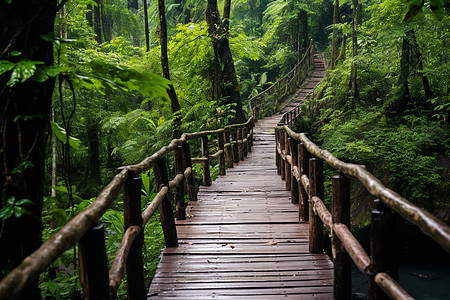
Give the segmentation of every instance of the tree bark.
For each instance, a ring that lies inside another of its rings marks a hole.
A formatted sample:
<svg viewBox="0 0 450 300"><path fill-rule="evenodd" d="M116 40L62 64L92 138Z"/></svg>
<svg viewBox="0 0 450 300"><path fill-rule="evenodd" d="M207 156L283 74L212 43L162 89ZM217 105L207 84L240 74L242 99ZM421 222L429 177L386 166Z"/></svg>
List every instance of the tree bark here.
<svg viewBox="0 0 450 300"><path fill-rule="evenodd" d="M359 101L359 93L357 87L357 66L355 61L357 54L358 47L357 38L358 11L359 4L357 0L352 0L353 4L353 9L352 32L352 59L353 59L351 67L350 81L349 88L350 86L351 95L352 99L350 105L352 108L355 103Z"/></svg>
<svg viewBox="0 0 450 300"><path fill-rule="evenodd" d="M335 69L337 63L338 51L339 51L338 46L339 46L338 39L338 31L337 26L339 15L339 0L335 0L334 7L333 20L333 24L332 43L331 56L330 69Z"/></svg>
<svg viewBox="0 0 450 300"><path fill-rule="evenodd" d="M245 118L243 113L239 85L236 74L234 63L229 45L228 37L231 0L226 0L224 4L224 12L223 19L221 19L218 9L217 0L208 0L205 16L209 27L208 31L211 39L214 51L216 67L220 73L220 84L219 84L221 100L221 105L228 105L232 104L236 112L231 122L236 123L244 122Z"/></svg>
<svg viewBox="0 0 450 300"><path fill-rule="evenodd" d="M149 33L148 13L148 5L147 0L143 0L144 14L145 31L146 43L146 52L148 52L150 48Z"/></svg>
<svg viewBox="0 0 450 300"><path fill-rule="evenodd" d="M13 216L1 221L0 230L0 270L10 270L40 246L42 237L42 226L41 217L43 202L45 147L51 112L51 99L54 86L54 80L50 79L42 83L35 82L30 79L12 86L7 85L11 72L0 75L0 144L2 150L0 154L0 184L1 188L0 201L0 210L4 207L9 197L15 197L16 201L23 199L30 199L34 204L25 207L30 213L17 218ZM40 37L53 32L56 15L57 0L51 0L27 1L26 5L19 1L13 1L8 5L5 0L0 2L0 10L2 14L0 21L0 52L2 57L14 62L26 59L43 62L47 65L53 65L53 50L52 43ZM36 280L32 285L26 288L21 297L25 299L40 299L40 294ZM21 51L21 56L10 56L12 51ZM22 118L18 116L27 116L30 118ZM5 277L3 272L0 277Z"/></svg>
<svg viewBox="0 0 450 300"><path fill-rule="evenodd" d="M160 35L161 57L161 61L163 73L164 78L170 80L169 63L168 59L167 40L167 29L165 13L165 0L158 0L159 13L160 25ZM167 92L171 101L171 107L174 118L173 134L173 138L177 138L181 136L180 128L181 122L181 115L179 114L180 106L177 95L173 86L174 85L170 85L170 88Z"/></svg>
<svg viewBox="0 0 450 300"><path fill-rule="evenodd" d="M102 35L101 16L101 0L96 0L94 1L98 4L95 6L94 7L94 30L96 34L96 40L100 45L102 42Z"/></svg>
<svg viewBox="0 0 450 300"><path fill-rule="evenodd" d="M303 39L302 46L302 53L306 53L310 43L309 34L308 15L307 11L305 10L301 10L300 13L301 22L302 26L302 41Z"/></svg>

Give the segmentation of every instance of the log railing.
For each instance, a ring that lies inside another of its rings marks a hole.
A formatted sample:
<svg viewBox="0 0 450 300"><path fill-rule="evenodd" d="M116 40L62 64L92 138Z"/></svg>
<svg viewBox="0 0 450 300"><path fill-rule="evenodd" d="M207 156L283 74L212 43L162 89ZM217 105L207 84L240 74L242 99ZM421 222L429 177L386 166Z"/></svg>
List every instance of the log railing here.
<svg viewBox="0 0 450 300"><path fill-rule="evenodd" d="M225 175L226 169L243 160L252 147L254 121L251 117L246 123L227 126L221 129L192 133L186 133L138 164L122 167L120 171L98 196L92 204L76 216L50 238L0 282L0 299L14 299L58 258L68 249L78 244L79 254L80 279L85 299L114 299L125 272L127 273L127 287L128 299L145 299L147 294L144 278L142 252L144 227L156 210L159 210L166 247L178 247L178 242L170 192L175 190L176 219L185 219L185 206L184 193L187 189L190 201L196 201L192 164L198 163L202 164L203 174L203 185L211 185L210 164L211 160L218 160L220 174ZM123 190L124 236L109 270L106 255L104 225L97 223ZM153 168L157 194L145 210L141 212L141 179L138 174ZM192 159L188 140L201 139L202 157ZM172 152L175 178L169 181L167 157ZM209 143L215 139L217 152L209 153Z"/></svg>
<svg viewBox="0 0 450 300"><path fill-rule="evenodd" d="M308 139L305 133L296 133L290 129L296 118L300 116L300 109L297 107L283 116L275 131L276 137L276 162L278 174L286 181L286 189L291 191L292 203L299 203L299 222L309 221L309 248L312 253L323 253L322 245L324 226L331 235L332 255L334 266L334 299L351 299L351 259L359 270L369 278L369 299L413 299L397 282L398 276L397 263L392 252L394 226L392 210L419 228L427 235L436 241L445 250L450 254L450 227L439 220L430 213L418 207L384 185L362 165L351 164L340 161L328 151L321 149ZM350 179L357 180L365 186L369 193L378 198L374 202L374 208L372 212L370 258L350 231ZM323 202L324 192L323 161L339 172L331 178L332 185L331 214Z"/></svg>
<svg viewBox="0 0 450 300"><path fill-rule="evenodd" d="M313 40L310 44L304 55L299 63L295 65L293 69L287 74L265 90L248 100L249 109L253 117L257 120L267 116L269 116L279 111L279 107L285 97L293 94L299 87L307 76L309 69L314 65L314 53L315 49Z"/></svg>

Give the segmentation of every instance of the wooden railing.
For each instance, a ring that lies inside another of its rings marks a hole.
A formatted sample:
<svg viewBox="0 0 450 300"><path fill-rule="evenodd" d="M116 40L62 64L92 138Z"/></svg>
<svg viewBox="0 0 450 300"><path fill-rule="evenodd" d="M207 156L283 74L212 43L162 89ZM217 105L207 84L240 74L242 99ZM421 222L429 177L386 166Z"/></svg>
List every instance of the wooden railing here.
<svg viewBox="0 0 450 300"><path fill-rule="evenodd" d="M322 245L324 225L331 235L332 255L334 266L334 299L351 299L351 259L359 270L369 278L369 299L384 299L388 297L395 299L414 299L397 283L398 277L397 263L392 248L394 236L393 211L419 228L427 235L433 239L450 254L450 227L445 224L428 212L418 207L385 186L376 177L366 170L365 166L342 162L326 150L321 149L308 139L305 133L296 133L290 129L296 118L300 116L300 108L297 107L284 115L276 130L276 162L278 173L286 182L286 189L291 190L293 203L299 203L299 222L309 221L309 250L313 253L323 253ZM369 193L377 198L374 203L371 220L370 258L350 231L350 179L357 180L365 186ZM324 203L324 187L323 162L327 163L339 173L331 178L332 185L331 214Z"/></svg>
<svg viewBox="0 0 450 300"><path fill-rule="evenodd" d="M203 168L203 185L211 185L210 160L218 159L220 174L225 175L226 168L244 159L252 147L254 118L250 118L246 123L227 126L217 130L183 134L181 138L172 140L171 143L136 165L122 167L120 171L98 196L92 204L76 216L50 238L0 282L0 299L14 299L58 258L68 249L78 244L79 254L80 280L85 298L90 299L114 299L125 272L127 272L127 285L128 299L146 299L146 289L144 281L142 251L144 227L156 210L159 209L166 247L178 247L178 241L170 193L175 190L176 215L177 219L185 219L185 189L188 190L190 201L196 201L192 164L201 163ZM123 207L125 232L122 241L109 270L106 255L105 239L103 225L97 222L113 203L123 189ZM141 213L141 180L138 174L153 168L157 194L147 208ZM191 158L189 140L201 139L201 158ZM172 151L175 177L170 181L168 177L167 157ZM209 143L215 136L218 152L209 153Z"/></svg>
<svg viewBox="0 0 450 300"><path fill-rule="evenodd" d="M299 63L295 65L291 71L268 88L257 95L248 100L249 109L253 117L257 120L267 116L269 116L279 111L279 106L286 96L293 94L299 87L307 76L309 70L314 63L314 55L315 49L312 39L308 48Z"/></svg>

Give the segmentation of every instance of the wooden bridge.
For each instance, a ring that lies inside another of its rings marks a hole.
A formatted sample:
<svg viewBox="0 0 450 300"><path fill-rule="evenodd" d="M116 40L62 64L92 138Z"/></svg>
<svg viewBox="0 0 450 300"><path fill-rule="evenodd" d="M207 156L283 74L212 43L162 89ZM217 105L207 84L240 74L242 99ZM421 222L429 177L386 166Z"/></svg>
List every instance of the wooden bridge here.
<svg viewBox="0 0 450 300"><path fill-rule="evenodd" d="M305 134L292 131L292 125L301 117L299 104L320 79L323 68L319 57L315 57L314 48L310 47L303 59L292 71L267 90L249 100L250 119L245 123L227 126L216 130L184 134L137 165L124 167L98 196L92 204L51 237L37 250L0 282L0 299L14 299L65 251L77 244L79 251L80 279L85 299L115 299L126 270L128 299L194 298L199 299L273 299L284 298L307 299L351 299L351 260L369 280L369 298L374 299L413 299L398 283L396 263L390 254L393 235L392 211L416 225L450 253L450 228L429 213L412 204L385 186L362 166L342 162L327 151L319 148L308 139ZM350 231L350 179L360 181L376 199L372 215L371 250L370 258ZM148 291L144 281L142 253L143 249L143 228L158 208L166 244L154 279ZM110 268L106 256L104 230L97 222L123 190L125 235ZM155 186L158 193L149 206L141 212L141 182L138 174L153 168ZM332 178L331 214L323 201L324 187L323 162L338 171ZM202 164L203 184L197 192L192 174L195 162ZM323 253L322 243L325 227L331 235L332 259ZM192 159L190 146L195 139L201 139L201 157ZM210 161L217 161L221 176L211 185ZM175 177L171 181L168 177L167 160L172 152ZM187 190L190 201L186 207L184 198ZM288 107L280 114L276 112L282 105ZM175 200L176 221L171 200ZM310 73L314 65L317 72Z"/></svg>

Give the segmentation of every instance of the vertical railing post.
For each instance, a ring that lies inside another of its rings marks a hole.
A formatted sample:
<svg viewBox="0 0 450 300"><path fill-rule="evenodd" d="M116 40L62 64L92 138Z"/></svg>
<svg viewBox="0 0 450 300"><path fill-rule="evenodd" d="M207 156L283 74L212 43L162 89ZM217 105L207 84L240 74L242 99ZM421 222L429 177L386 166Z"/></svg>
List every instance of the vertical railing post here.
<svg viewBox="0 0 450 300"><path fill-rule="evenodd" d="M395 238L395 216L391 209L379 200L378 199L374 201L375 207L372 211L371 232L371 261L370 270L372 274L369 278L369 299L391 299L376 285L374 278L377 273L384 272L389 274L393 279L398 280L397 250Z"/></svg>
<svg viewBox="0 0 450 300"><path fill-rule="evenodd" d="M243 161L244 159L244 150L243 133L241 126L237 127L237 132L238 142L239 148L238 146L239 161Z"/></svg>
<svg viewBox="0 0 450 300"><path fill-rule="evenodd" d="M323 251L322 243L323 233L323 223L318 215L314 211L312 203L310 201L309 210L309 251L312 253L322 253ZM316 158L312 158L309 160L310 164L309 172L310 194L310 199L315 196L316 196L323 200L324 185L323 178L323 168L322 161Z"/></svg>
<svg viewBox="0 0 450 300"><path fill-rule="evenodd" d="M232 139L234 142L233 147L233 151L234 163L239 163L239 151L238 134L238 128L236 127L232 127Z"/></svg>
<svg viewBox="0 0 450 300"><path fill-rule="evenodd" d="M248 137L247 126L245 126L242 128L243 142L243 152L244 157L246 157L248 156L249 148L249 141ZM245 143L244 141L245 139Z"/></svg>
<svg viewBox="0 0 450 300"><path fill-rule="evenodd" d="M202 162L203 174L203 185L206 186L210 186L211 184L210 168L209 163L209 155L208 136L206 135L201 137L202 153L202 157L207 159L206 160Z"/></svg>
<svg viewBox="0 0 450 300"><path fill-rule="evenodd" d="M128 299L146 299L146 289L144 279L144 275L142 251L144 239L143 230L136 236L136 237L130 249L126 262L127 284ZM124 222L125 230L131 226L140 226L142 230L143 222L141 212L141 189L142 181L140 177L135 177L130 174L124 185L123 196Z"/></svg>
<svg viewBox="0 0 450 300"><path fill-rule="evenodd" d="M280 130L276 128L275 131L275 141L276 139L275 148L275 159L277 170L277 174L280 175L281 175L281 157L278 151L281 146L280 145Z"/></svg>
<svg viewBox="0 0 450 300"><path fill-rule="evenodd" d="M307 222L309 219L309 201L308 194L304 187L302 183L299 186L299 222ZM309 176L309 164L308 153L306 149L302 143L299 143L297 146L299 168L300 172L300 179L304 175Z"/></svg>
<svg viewBox="0 0 450 300"><path fill-rule="evenodd" d="M292 176L291 165L288 160L288 156L290 156L290 152L289 137L286 131L284 131L284 138L286 155L285 166L285 170L286 190L290 190L291 188L291 182Z"/></svg>
<svg viewBox="0 0 450 300"><path fill-rule="evenodd" d="M184 198L185 192L185 187L184 189L186 178L176 187L175 192L176 214L176 218L179 220L186 220L186 206ZM174 150L174 171L175 175L184 174L185 168L183 161L183 150L181 145L178 145Z"/></svg>
<svg viewBox="0 0 450 300"><path fill-rule="evenodd" d="M182 144L183 155L183 159L184 167L187 168L191 168L191 174L187 180L186 179L189 198L190 201L197 201L197 189L195 185L194 176L194 171L192 167L192 163L189 144L186 142Z"/></svg>
<svg viewBox="0 0 450 300"><path fill-rule="evenodd" d="M233 168L234 161L233 148L231 142L230 135L230 131L229 129L225 129L225 137L227 146L224 148L226 148L227 162L227 168Z"/></svg>
<svg viewBox="0 0 450 300"><path fill-rule="evenodd" d="M108 299L109 295L109 281L107 259L105 243L104 224L96 224L87 231L79 241L78 245L79 255L78 253L80 281L83 291L84 299Z"/></svg>
<svg viewBox="0 0 450 300"><path fill-rule="evenodd" d="M292 169L296 169L295 168L299 171L298 164L298 149L297 144L299 143L295 139L289 138L290 148L292 160ZM292 174L291 185L291 202L295 204L299 203L299 184L298 179L294 176Z"/></svg>
<svg viewBox="0 0 450 300"><path fill-rule="evenodd" d="M334 232L332 234L332 254L334 266L334 280L333 287L335 299L351 299L351 260L343 245ZM350 229L350 180L342 175L336 175L331 178L332 182L332 198L331 202L332 218L332 224L339 223L346 225Z"/></svg>
<svg viewBox="0 0 450 300"><path fill-rule="evenodd" d="M281 152L280 165L280 175L282 180L285 180L285 143L284 139L285 135L284 134L284 130L280 130L279 134L280 140L280 148ZM285 124L281 124L282 126ZM284 155L284 159L283 157Z"/></svg>
<svg viewBox="0 0 450 300"><path fill-rule="evenodd" d="M225 157L224 140L224 132L220 132L217 136L218 146L219 151L223 151L222 152L219 156L219 174L221 175L225 175L226 173Z"/></svg>
<svg viewBox="0 0 450 300"><path fill-rule="evenodd" d="M165 242L167 247L177 247L178 245L177 233L176 228L172 205L170 199L170 193L165 197L159 207L160 216L163 233L165 238ZM156 163L153 169L154 171L155 183L158 193L164 186L168 187L169 183L167 169L167 164L165 158L160 158Z"/></svg>

